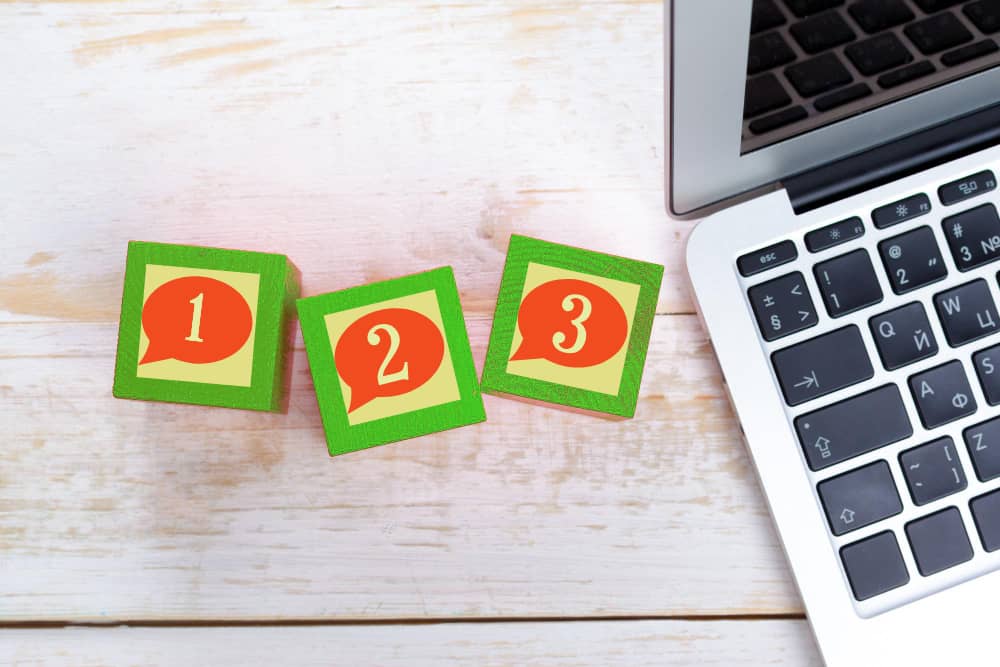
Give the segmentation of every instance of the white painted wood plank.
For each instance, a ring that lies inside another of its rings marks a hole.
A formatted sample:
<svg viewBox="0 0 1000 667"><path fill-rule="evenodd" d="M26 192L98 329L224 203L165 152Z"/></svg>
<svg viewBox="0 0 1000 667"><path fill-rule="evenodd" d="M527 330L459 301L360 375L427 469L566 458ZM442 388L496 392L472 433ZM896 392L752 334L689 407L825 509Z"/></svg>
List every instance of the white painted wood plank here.
<svg viewBox="0 0 1000 667"><path fill-rule="evenodd" d="M693 316L658 316L635 420L613 421L487 396L488 423L331 459L327 456L304 353L296 349L289 415L116 400L111 397L115 326L100 323L0 324L0 422L5 428L4 463L0 470L0 569L0 620L324 619L786 613L801 610L703 334ZM489 318L468 320L478 364L482 363Z"/></svg>
<svg viewBox="0 0 1000 667"><path fill-rule="evenodd" d="M752 666L820 667L821 663L805 621L774 620L770 621L699 621L570 622L298 627L160 628L87 628L0 630L0 661L20 667L69 667L181 665L212 665L218 667L256 665L421 667L448 664L531 667L596 665L637 667L671 665L675 667Z"/></svg>
<svg viewBox="0 0 1000 667"><path fill-rule="evenodd" d="M0 318L111 321L116 318L126 240L137 239L235 247L288 253L302 270L307 295L447 264L454 265L468 308L478 313L492 310L508 237L517 232L662 263L667 270L659 306L662 313L691 311L683 274L682 248L691 223L668 219L663 194L662 7L658 1L332 2L277 4L266 2L20 2L0 4L0 61L27 65L10 68L0 85L5 101L0 146Z"/></svg>

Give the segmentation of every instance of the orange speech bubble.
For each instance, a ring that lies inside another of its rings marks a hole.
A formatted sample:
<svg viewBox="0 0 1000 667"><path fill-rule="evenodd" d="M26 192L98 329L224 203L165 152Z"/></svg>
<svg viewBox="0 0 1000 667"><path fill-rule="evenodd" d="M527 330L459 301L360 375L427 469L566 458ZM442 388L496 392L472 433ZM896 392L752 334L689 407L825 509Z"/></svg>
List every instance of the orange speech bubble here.
<svg viewBox="0 0 1000 667"><path fill-rule="evenodd" d="M337 343L334 355L337 371L345 383L351 387L349 413L379 397L398 396L414 390L426 383L439 370L444 354L444 339L437 325L422 313L402 308L388 308L364 315L348 327Z"/></svg>
<svg viewBox="0 0 1000 667"><path fill-rule="evenodd" d="M253 320L251 309L242 295L230 285L215 279L201 276L190 276L175 279L161 285L150 294L142 309L142 327L149 340L149 346L139 363L143 364L171 358L194 364L213 363L229 357L241 349L250 336Z"/></svg>
<svg viewBox="0 0 1000 667"><path fill-rule="evenodd" d="M510 360L545 359L560 366L578 368L593 366L605 362L617 353L626 342L628 331L627 317L620 303L606 290L592 283L576 279L557 279L535 287L523 300L519 309L517 322L523 341Z"/></svg>

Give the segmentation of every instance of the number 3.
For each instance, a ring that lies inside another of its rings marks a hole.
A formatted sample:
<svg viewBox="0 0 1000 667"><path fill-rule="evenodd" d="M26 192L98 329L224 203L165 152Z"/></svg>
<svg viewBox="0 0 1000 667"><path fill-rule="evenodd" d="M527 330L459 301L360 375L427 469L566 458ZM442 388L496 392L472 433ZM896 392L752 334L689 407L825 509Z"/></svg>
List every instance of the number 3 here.
<svg viewBox="0 0 1000 667"><path fill-rule="evenodd" d="M579 301L581 308L580 314L569 323L575 328L576 335L573 345L564 347L567 337L563 332L556 332L551 339L556 350L568 354L574 354L580 351L586 343L587 333L583 325L590 317L592 310L592 302L586 297L579 294L569 294L563 300L561 306L564 311L572 313L574 301Z"/></svg>
<svg viewBox="0 0 1000 667"><path fill-rule="evenodd" d="M388 324L379 324L372 327L367 334L367 340L370 345L375 346L381 342L380 331L384 331L389 337L389 349L378 370L377 377L377 384L381 386L409 379L408 368L408 362L404 363L401 370L393 373L386 373L386 369L398 351L401 336L396 328Z"/></svg>

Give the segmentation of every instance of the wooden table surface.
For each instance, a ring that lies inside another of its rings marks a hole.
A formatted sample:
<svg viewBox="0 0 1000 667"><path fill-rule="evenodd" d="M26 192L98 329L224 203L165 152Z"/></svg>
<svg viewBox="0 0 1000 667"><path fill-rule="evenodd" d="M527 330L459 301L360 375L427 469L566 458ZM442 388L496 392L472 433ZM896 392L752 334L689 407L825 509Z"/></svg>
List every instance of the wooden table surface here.
<svg viewBox="0 0 1000 667"><path fill-rule="evenodd" d="M0 490L0 663L24 665L268 664L491 665L816 665L819 659L686 286L682 249L693 222L670 220L663 205L663 6L659 0L172 0L13 2L0 1L0 357L0 423L4 431ZM330 459L327 454L300 335L296 341L289 413L277 415L112 399L111 387L126 242L137 239L281 252L302 271L304 294L316 294L447 264L455 268L477 364L481 367L509 234L519 233L661 263L666 270L636 417L617 422L486 396L486 424Z"/></svg>

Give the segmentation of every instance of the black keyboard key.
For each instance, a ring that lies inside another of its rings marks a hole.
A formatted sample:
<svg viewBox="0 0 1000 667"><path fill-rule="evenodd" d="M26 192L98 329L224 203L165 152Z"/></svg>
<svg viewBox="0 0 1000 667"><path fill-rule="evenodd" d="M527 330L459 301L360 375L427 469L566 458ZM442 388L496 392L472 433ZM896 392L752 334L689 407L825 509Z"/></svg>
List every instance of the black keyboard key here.
<svg viewBox="0 0 1000 667"><path fill-rule="evenodd" d="M746 84L744 110L744 118L750 118L782 107L790 104L791 99L778 80L773 74L765 74L748 80Z"/></svg>
<svg viewBox="0 0 1000 667"><path fill-rule="evenodd" d="M840 553L844 569L855 597L859 601L863 601L907 584L910 579L895 536L891 531L886 531L846 546L841 549Z"/></svg>
<svg viewBox="0 0 1000 667"><path fill-rule="evenodd" d="M826 53L811 59L789 66L784 70L786 76L802 97L812 97L829 91L852 82L851 75L834 53Z"/></svg>
<svg viewBox="0 0 1000 667"><path fill-rule="evenodd" d="M985 482L1000 477L1000 417L998 417L965 429L963 437L978 480Z"/></svg>
<svg viewBox="0 0 1000 667"><path fill-rule="evenodd" d="M908 22L915 18L913 13L902 0L861 0L850 5L848 10L854 19L866 33L871 34Z"/></svg>
<svg viewBox="0 0 1000 667"><path fill-rule="evenodd" d="M803 415L795 419L796 431L811 470L817 471L906 438L912 435L912 428L898 388L890 384Z"/></svg>
<svg viewBox="0 0 1000 667"><path fill-rule="evenodd" d="M839 536L898 514L903 510L888 464L882 460L868 465L832 478L820 483L817 488L833 535Z"/></svg>
<svg viewBox="0 0 1000 667"><path fill-rule="evenodd" d="M908 382L922 422L927 429L932 429L974 413L978 409L961 362L953 361L917 374L910 377Z"/></svg>
<svg viewBox="0 0 1000 667"><path fill-rule="evenodd" d="M978 279L934 296L935 306L947 339L951 347L957 347L996 332L1000 318L985 280Z"/></svg>
<svg viewBox="0 0 1000 667"><path fill-rule="evenodd" d="M942 13L925 19L907 26L903 31L924 55L928 55L949 49L972 40L973 36L957 17L950 13Z"/></svg>
<svg viewBox="0 0 1000 667"><path fill-rule="evenodd" d="M869 323L874 340L883 364L887 370L893 370L930 357L937 353L938 347L922 303L914 302L871 318Z"/></svg>
<svg viewBox="0 0 1000 667"><path fill-rule="evenodd" d="M920 193L874 209L872 213L872 218L875 225L881 229L913 219L929 213L931 209L931 202L926 194Z"/></svg>
<svg viewBox="0 0 1000 667"><path fill-rule="evenodd" d="M855 34L837 11L828 11L796 23L790 28L790 32L805 52L812 55L825 51L855 39Z"/></svg>
<svg viewBox="0 0 1000 667"><path fill-rule="evenodd" d="M925 60L901 68L885 74L879 77L878 83L882 88L889 89L928 75L936 71L935 66L929 61Z"/></svg>
<svg viewBox="0 0 1000 667"><path fill-rule="evenodd" d="M797 250L793 241L785 241L745 254L738 258L737 266L742 276L748 277L780 265L793 261L797 258Z"/></svg>
<svg viewBox="0 0 1000 667"><path fill-rule="evenodd" d="M938 190L939 198L944 205L951 205L996 189L996 178L992 171L986 170L941 186Z"/></svg>
<svg viewBox="0 0 1000 667"><path fill-rule="evenodd" d="M842 5L845 0L784 0L787 7L798 17L803 17L828 9Z"/></svg>
<svg viewBox="0 0 1000 667"><path fill-rule="evenodd" d="M861 237L865 234L864 224L859 217L853 217L815 230L806 234L805 239L805 245L809 251L815 253Z"/></svg>
<svg viewBox="0 0 1000 667"><path fill-rule="evenodd" d="M748 128L754 134L763 134L796 122L803 120L809 116L807 112L802 106L793 106L771 114L764 116L758 118L749 123Z"/></svg>
<svg viewBox="0 0 1000 667"><path fill-rule="evenodd" d="M753 287L748 290L749 299L763 337L769 341L815 326L819 320L802 273L796 272Z"/></svg>
<svg viewBox="0 0 1000 667"><path fill-rule="evenodd" d="M848 46L844 52L857 69L866 76L871 76L913 61L913 56L898 38L891 31Z"/></svg>
<svg viewBox="0 0 1000 667"><path fill-rule="evenodd" d="M926 13L933 13L942 10L960 3L964 0L915 0L916 4Z"/></svg>
<svg viewBox="0 0 1000 667"><path fill-rule="evenodd" d="M818 264L813 269L824 302L830 316L836 318L880 302L883 296L868 253L863 248Z"/></svg>
<svg viewBox="0 0 1000 667"><path fill-rule="evenodd" d="M794 406L873 377L874 372L858 327L851 325L781 350L772 354L772 362L787 403Z"/></svg>
<svg viewBox="0 0 1000 667"><path fill-rule="evenodd" d="M872 93L871 87L864 83L858 83L835 91L817 98L814 102L814 106L817 111L823 112L849 103L865 97Z"/></svg>
<svg viewBox="0 0 1000 667"><path fill-rule="evenodd" d="M881 242L878 247L884 265L894 292L898 294L902 294L941 280L947 276L947 269L932 230L928 227L924 226Z"/></svg>
<svg viewBox="0 0 1000 667"><path fill-rule="evenodd" d="M1000 365L1000 344L981 351L973 355L973 363L986 400L991 405L1000 405L1000 373L998 369Z"/></svg>
<svg viewBox="0 0 1000 667"><path fill-rule="evenodd" d="M984 39L984 40L950 51L942 55L941 60L942 64L947 67L952 67L996 52L1000 49L992 39Z"/></svg>
<svg viewBox="0 0 1000 667"><path fill-rule="evenodd" d="M751 26L751 34L755 34L784 24L785 20L784 16L780 9L774 4L773 0L754 0L752 5Z"/></svg>
<svg viewBox="0 0 1000 667"><path fill-rule="evenodd" d="M985 204L944 219L942 223L943 229L956 265L960 271L966 271L994 261L1000 258L1000 219L993 204Z"/></svg>
<svg viewBox="0 0 1000 667"><path fill-rule="evenodd" d="M906 524L905 530L919 571L923 576L929 576L973 559L973 551L958 508L952 507Z"/></svg>
<svg viewBox="0 0 1000 667"><path fill-rule="evenodd" d="M1000 547L1000 490L974 498L970 503L970 507L984 549L988 552L997 551Z"/></svg>
<svg viewBox="0 0 1000 667"><path fill-rule="evenodd" d="M956 451L954 441L949 437L944 437L903 452L900 456L900 463L911 497L916 505L924 505L965 489L968 484Z"/></svg>
<svg viewBox="0 0 1000 667"><path fill-rule="evenodd" d="M983 34L992 34L1000 30L1000 0L979 0L976 2L972 2L965 6L963 10L966 15Z"/></svg>
<svg viewBox="0 0 1000 667"><path fill-rule="evenodd" d="M795 54L782 37L778 31L773 31L751 38L750 42L748 62L748 74L753 75L775 67L789 63L795 59Z"/></svg>

